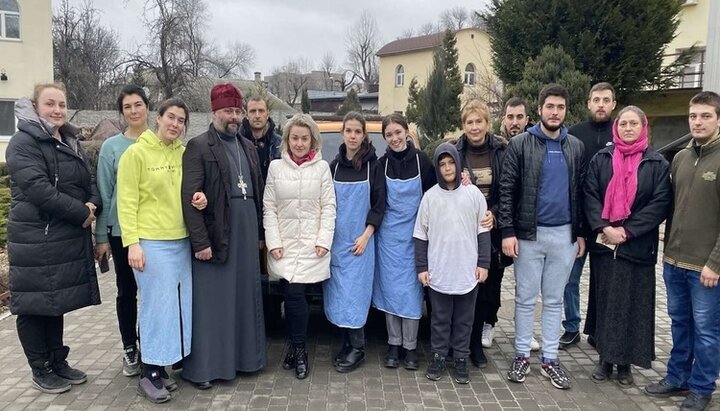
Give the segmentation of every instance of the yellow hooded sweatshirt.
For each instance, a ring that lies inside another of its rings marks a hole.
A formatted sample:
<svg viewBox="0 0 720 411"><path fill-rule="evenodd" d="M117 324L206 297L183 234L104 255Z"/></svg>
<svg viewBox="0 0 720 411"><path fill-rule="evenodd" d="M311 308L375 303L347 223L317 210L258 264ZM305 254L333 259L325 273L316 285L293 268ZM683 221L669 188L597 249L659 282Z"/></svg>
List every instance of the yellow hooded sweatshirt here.
<svg viewBox="0 0 720 411"><path fill-rule="evenodd" d="M174 240L189 237L184 222L181 201L182 159L184 148L179 139L166 146L151 130L146 130L138 139L136 144L131 145L122 156L118 166L117 191L118 216L122 234L122 240L125 247L138 243L140 239L155 240Z"/></svg>

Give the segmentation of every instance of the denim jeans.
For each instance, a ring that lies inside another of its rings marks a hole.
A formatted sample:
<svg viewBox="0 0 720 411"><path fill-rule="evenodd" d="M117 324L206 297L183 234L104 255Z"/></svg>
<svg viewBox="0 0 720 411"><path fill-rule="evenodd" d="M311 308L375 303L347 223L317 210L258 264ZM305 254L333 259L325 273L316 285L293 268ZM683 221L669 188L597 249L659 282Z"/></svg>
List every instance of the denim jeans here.
<svg viewBox="0 0 720 411"><path fill-rule="evenodd" d="M542 291L542 341L543 357L552 360L557 359L563 303L563 295L578 248L577 242L571 242L571 225L551 227L537 226L537 241L519 240L519 253L514 264L514 271L516 279L515 310L515 348L518 355L529 356L533 331L535 303L538 295Z"/></svg>
<svg viewBox="0 0 720 411"><path fill-rule="evenodd" d="M713 394L720 367L720 287L707 288L699 282L700 273L665 263L663 275L666 287L668 313L671 319L671 326L673 345L667 367L667 383L677 387L688 387L691 391L703 396Z"/></svg>
<svg viewBox="0 0 720 411"><path fill-rule="evenodd" d="M567 283L564 290L564 307L565 319L562 323L563 329L567 332L578 332L581 318L580 307L580 292L579 287L582 273L588 254L587 252L582 256L577 258L574 263Z"/></svg>

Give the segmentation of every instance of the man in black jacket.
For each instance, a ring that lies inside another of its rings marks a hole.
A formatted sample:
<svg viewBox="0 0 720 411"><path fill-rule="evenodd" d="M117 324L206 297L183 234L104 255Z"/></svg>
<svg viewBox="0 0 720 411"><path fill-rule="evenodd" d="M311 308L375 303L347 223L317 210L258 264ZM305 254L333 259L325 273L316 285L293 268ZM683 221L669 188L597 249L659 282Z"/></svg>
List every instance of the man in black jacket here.
<svg viewBox="0 0 720 411"><path fill-rule="evenodd" d="M270 111L267 101L263 98L259 96L250 96L247 102L247 117L243 119L241 127L240 134L254 144L257 151L261 166L263 181L266 180L270 162L275 159L280 159L280 151L281 137L275 133L275 125L273 121L270 117Z"/></svg>
<svg viewBox="0 0 720 411"><path fill-rule="evenodd" d="M558 361L559 332L562 315L562 295L575 257L584 254L585 243L582 235L582 184L584 165L584 147L581 141L569 134L564 124L568 97L568 90L556 84L549 84L542 89L538 98L540 122L526 132L511 139L504 158L500 182L498 225L502 233L502 247L505 254L515 259L514 270L516 281L515 312L515 345L516 355L507 376L510 381L521 383L530 372L529 359L536 299L541 290L543 307L542 318L542 372L557 389L570 389L569 377Z"/></svg>
<svg viewBox="0 0 720 411"><path fill-rule="evenodd" d="M569 133L579 138L585 144L585 160L588 164L596 153L605 147L612 144L612 121L611 114L616 105L614 89L610 83L602 82L594 85L590 90L587 105L591 115L589 120L576 124L569 129ZM576 259L564 292L564 305L565 319L562 324L564 332L560 339L560 348L566 348L578 343L580 339L579 327L580 323L580 306L579 283L587 255L586 253ZM588 344L595 345L593 336L595 325L595 287L591 270L587 314L584 332L588 335Z"/></svg>

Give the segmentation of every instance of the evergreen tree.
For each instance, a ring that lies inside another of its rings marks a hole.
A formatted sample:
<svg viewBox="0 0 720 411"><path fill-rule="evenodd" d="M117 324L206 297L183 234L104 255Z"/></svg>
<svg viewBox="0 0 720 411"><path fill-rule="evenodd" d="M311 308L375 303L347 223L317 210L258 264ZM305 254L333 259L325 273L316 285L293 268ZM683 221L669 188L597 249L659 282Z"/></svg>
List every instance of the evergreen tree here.
<svg viewBox="0 0 720 411"><path fill-rule="evenodd" d="M350 89L347 93L347 95L345 99L339 108L337 112L338 115L344 115L351 111L361 112L362 110L359 99L357 93L354 89Z"/></svg>
<svg viewBox="0 0 720 411"><path fill-rule="evenodd" d="M438 140L447 133L455 130L461 125L460 112L460 96L463 91L463 84L458 65L458 53L456 47L456 38L454 32L447 30L441 46L435 50L433 57L433 67L425 87L417 89L417 81L414 77L410 84L409 103L407 109L408 120L416 123L427 142Z"/></svg>
<svg viewBox="0 0 720 411"><path fill-rule="evenodd" d="M523 74L519 82L508 90L508 94L526 99L532 112L536 112L538 105L538 94L543 87L550 83L558 83L568 90L569 98L565 123L569 126L585 119L587 112L586 105L587 93L590 88L591 77L575 69L575 65L571 57L560 47L545 46L537 58L528 60L524 67Z"/></svg>
<svg viewBox="0 0 720 411"><path fill-rule="evenodd" d="M695 52L694 48L682 54L673 65L663 68L662 63L665 46L674 38L682 1L674 0L492 0L488 11L483 17L486 22L491 39L493 65L498 76L506 84L516 84L523 76L523 66L517 63L538 56L545 45L552 44L562 47L576 63L577 69L591 76L591 83L606 81L614 85L619 101L626 101L627 97L647 86L662 88L670 86L679 73Z"/></svg>
<svg viewBox="0 0 720 411"><path fill-rule="evenodd" d="M301 97L301 111L304 113L309 113L311 110L311 105L308 94L307 89L303 89Z"/></svg>

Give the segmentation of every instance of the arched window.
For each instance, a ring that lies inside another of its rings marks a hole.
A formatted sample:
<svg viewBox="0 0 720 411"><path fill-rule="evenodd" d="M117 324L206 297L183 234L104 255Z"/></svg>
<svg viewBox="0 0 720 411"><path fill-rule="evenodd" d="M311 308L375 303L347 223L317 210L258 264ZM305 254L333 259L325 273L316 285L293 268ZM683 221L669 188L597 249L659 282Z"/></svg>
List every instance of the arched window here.
<svg viewBox="0 0 720 411"><path fill-rule="evenodd" d="M404 69L402 65L398 65L396 68L395 73L395 85L396 87L400 87L404 85Z"/></svg>
<svg viewBox="0 0 720 411"><path fill-rule="evenodd" d="M0 39L20 39L20 13L18 4L16 0L0 0Z"/></svg>
<svg viewBox="0 0 720 411"><path fill-rule="evenodd" d="M474 85L476 82L476 71L475 67L473 63L468 63L465 68L464 79L464 84L467 85Z"/></svg>

